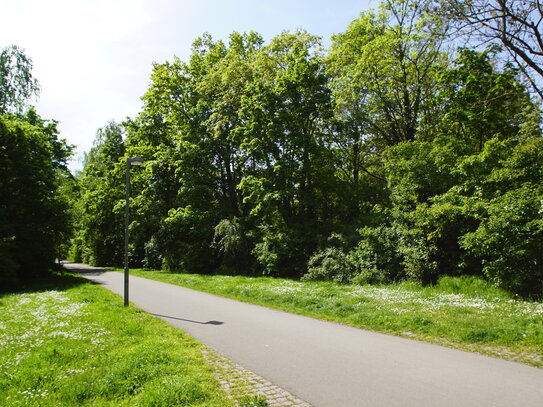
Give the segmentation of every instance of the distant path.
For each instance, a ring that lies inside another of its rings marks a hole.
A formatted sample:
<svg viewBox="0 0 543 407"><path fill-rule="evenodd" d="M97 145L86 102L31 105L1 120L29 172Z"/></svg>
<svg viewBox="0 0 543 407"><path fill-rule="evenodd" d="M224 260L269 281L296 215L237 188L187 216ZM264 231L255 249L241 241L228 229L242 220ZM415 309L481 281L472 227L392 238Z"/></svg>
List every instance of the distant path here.
<svg viewBox="0 0 543 407"><path fill-rule="evenodd" d="M230 359L318 407L411 406L424 407L508 406L543 407L543 370L480 355L358 329L247 304L172 285L130 276L130 300L138 307L161 318L188 333ZM123 274L69 263L64 266L122 295Z"/></svg>

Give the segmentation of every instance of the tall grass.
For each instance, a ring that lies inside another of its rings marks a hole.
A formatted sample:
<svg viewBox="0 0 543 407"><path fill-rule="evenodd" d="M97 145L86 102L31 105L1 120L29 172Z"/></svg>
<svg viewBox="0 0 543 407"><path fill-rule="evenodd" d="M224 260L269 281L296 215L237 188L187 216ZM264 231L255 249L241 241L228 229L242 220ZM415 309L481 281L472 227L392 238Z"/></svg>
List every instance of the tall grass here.
<svg viewBox="0 0 543 407"><path fill-rule="evenodd" d="M331 282L306 282L264 277L255 278L238 276L212 276L177 274L162 271L133 270L136 275L200 290L278 309L373 330L475 351L543 367L543 303L523 301L504 291L497 289L481 279L470 277L443 277L435 287L425 287L409 282L386 286L371 286L343 285Z"/></svg>
<svg viewBox="0 0 543 407"><path fill-rule="evenodd" d="M94 285L81 278L64 276L56 278L27 292L2 295L0 301L0 406L179 406L221 407L233 405L221 389L211 370L202 357L202 346L184 333L137 309L123 307L121 298L98 286Z"/></svg>

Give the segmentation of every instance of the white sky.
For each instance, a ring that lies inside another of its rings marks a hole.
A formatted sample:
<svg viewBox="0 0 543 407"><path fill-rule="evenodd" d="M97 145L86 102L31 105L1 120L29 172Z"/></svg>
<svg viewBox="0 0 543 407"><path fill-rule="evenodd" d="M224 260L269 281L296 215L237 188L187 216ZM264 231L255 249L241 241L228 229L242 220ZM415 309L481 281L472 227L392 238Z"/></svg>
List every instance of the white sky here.
<svg viewBox="0 0 543 407"><path fill-rule="evenodd" d="M216 39L226 40L232 31L243 32L253 30L262 34L267 41L282 31L303 28L327 41L332 34L344 31L349 23L364 9L377 6L379 0L132 0L0 0L0 49L13 44L23 48L34 64L33 73L41 85L41 96L35 104L40 115L45 119L58 119L61 137L77 147L74 159L69 166L73 170L81 169L82 152L90 150L97 130L112 120L121 122L127 117L135 117L141 108L141 98L148 87L153 62L171 61L175 55L187 62L193 41L203 33L208 32Z"/></svg>

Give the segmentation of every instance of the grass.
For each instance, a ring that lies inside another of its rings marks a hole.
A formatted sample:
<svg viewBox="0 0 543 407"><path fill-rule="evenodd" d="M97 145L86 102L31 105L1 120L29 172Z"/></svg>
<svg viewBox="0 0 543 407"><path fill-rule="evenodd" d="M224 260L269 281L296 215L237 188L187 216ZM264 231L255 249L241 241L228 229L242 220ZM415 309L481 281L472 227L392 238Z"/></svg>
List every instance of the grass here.
<svg viewBox="0 0 543 407"><path fill-rule="evenodd" d="M353 326L478 352L543 368L543 303L523 301L479 279L471 277L443 277L437 286L425 287L409 282L387 286L370 286L342 285L331 282L303 282L267 277L258 277L176 274L163 271L131 270L134 275L183 286L243 301Z"/></svg>
<svg viewBox="0 0 543 407"><path fill-rule="evenodd" d="M222 390L210 367L202 356L203 345L162 321L132 307L124 308L120 297L79 277L67 275L57 275L49 280L33 286L24 292L0 296L0 406L176 406L223 407L234 405Z"/></svg>

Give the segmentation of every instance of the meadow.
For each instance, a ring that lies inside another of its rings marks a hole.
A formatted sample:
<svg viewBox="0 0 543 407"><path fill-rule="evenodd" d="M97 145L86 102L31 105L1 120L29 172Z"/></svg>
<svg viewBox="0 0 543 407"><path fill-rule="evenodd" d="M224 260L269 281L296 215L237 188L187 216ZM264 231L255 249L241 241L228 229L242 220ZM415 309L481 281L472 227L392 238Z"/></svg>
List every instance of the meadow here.
<svg viewBox="0 0 543 407"><path fill-rule="evenodd" d="M132 307L123 308L122 299L103 288L78 277L66 275L57 275L22 292L6 294L0 298L0 406L158 406L162 407L184 405L204 407L217 407L234 406L220 386L210 366L202 356L203 345L162 321Z"/></svg>

